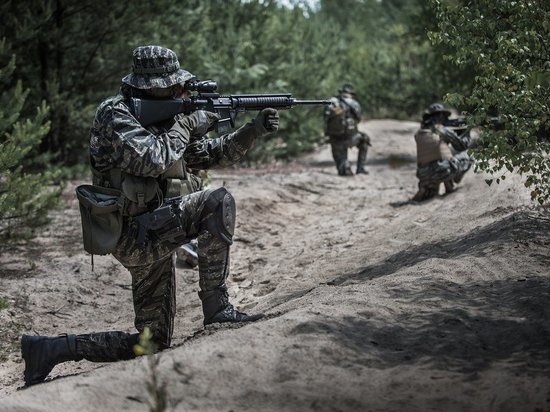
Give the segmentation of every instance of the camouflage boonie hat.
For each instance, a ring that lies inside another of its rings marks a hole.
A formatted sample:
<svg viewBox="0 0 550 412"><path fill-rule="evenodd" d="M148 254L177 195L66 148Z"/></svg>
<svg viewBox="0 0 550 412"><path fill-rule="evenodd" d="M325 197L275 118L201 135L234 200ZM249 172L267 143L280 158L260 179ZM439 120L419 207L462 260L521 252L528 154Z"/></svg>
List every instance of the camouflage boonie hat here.
<svg viewBox="0 0 550 412"><path fill-rule="evenodd" d="M341 93L345 93L354 94L354 88L352 84L350 83L345 83L339 91Z"/></svg>
<svg viewBox="0 0 550 412"><path fill-rule="evenodd" d="M122 82L138 89L165 88L178 84L182 84L195 77L190 73L180 68L179 61L174 51L160 46L142 46L137 48L133 52L133 61L132 72L123 78Z"/></svg>
<svg viewBox="0 0 550 412"><path fill-rule="evenodd" d="M439 103L432 103L428 108L423 114L423 118L432 117L430 116L435 115L441 113L445 114L447 117L451 115L451 111L444 106L443 104Z"/></svg>

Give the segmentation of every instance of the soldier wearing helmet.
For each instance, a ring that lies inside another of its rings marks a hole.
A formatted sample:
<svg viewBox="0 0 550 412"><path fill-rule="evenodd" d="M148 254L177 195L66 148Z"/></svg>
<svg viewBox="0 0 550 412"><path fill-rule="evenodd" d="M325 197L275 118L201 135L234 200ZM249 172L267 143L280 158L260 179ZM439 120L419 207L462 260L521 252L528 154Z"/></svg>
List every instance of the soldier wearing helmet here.
<svg viewBox="0 0 550 412"><path fill-rule="evenodd" d="M366 162L368 147L370 144L370 138L366 133L358 131L358 125L361 120L361 107L355 96L353 85L349 83L345 83L339 91L337 96L331 99L331 105L326 107L324 114L324 131L329 140L337 171L340 176L353 176L350 162L348 160L348 149L352 147L356 147L359 149L356 170L356 174L367 174Z"/></svg>
<svg viewBox="0 0 550 412"><path fill-rule="evenodd" d="M133 348L145 327L151 331L153 344L160 350L170 347L173 331L175 311L175 249L195 238L198 244L199 286L205 325L214 323L255 321L264 315L248 315L239 311L230 303L226 283L229 272L229 253L235 226L235 200L224 187L203 190L197 171L217 166L228 166L240 161L257 137L277 131L279 120L277 110L264 108L255 118L234 132L210 139L205 135L218 119L217 114L199 110L189 115L178 115L167 121L145 127L138 122L129 105L129 98L168 99L187 96L186 85L195 76L180 67L177 56L172 50L158 46L145 46L134 49L132 72L123 78L120 93L99 104L91 129L90 156L94 186L99 192L112 191L122 193L119 202L122 225L109 252L131 273L136 333L116 331L52 337L23 335L22 340L22 353L26 366L24 374L26 386L42 382L57 363L85 359L96 363L135 358Z"/></svg>
<svg viewBox="0 0 550 412"><path fill-rule="evenodd" d="M420 128L415 135L417 150L417 165L418 191L412 199L416 201L423 201L438 195L440 184L444 183L445 193L453 192L455 184L459 183L473 163L473 159L468 155L467 150L471 143L471 136L469 131L465 129L459 134L451 128L445 126L451 114L450 110L440 103L434 103L424 112Z"/></svg>

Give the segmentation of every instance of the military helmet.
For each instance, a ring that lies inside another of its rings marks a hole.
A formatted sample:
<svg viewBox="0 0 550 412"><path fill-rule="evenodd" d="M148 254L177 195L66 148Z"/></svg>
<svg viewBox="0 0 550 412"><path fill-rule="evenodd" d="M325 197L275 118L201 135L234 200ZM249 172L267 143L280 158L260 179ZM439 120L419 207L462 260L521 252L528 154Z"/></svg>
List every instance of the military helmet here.
<svg viewBox="0 0 550 412"><path fill-rule="evenodd" d="M182 84L195 77L192 74L180 68L179 62L175 52L167 48L159 46L139 46L133 52L133 61L132 72L123 78L122 82L138 89L167 88L176 84Z"/></svg>
<svg viewBox="0 0 550 412"><path fill-rule="evenodd" d="M354 94L354 88L352 84L350 83L344 83L342 87L339 91L341 93L345 93Z"/></svg>

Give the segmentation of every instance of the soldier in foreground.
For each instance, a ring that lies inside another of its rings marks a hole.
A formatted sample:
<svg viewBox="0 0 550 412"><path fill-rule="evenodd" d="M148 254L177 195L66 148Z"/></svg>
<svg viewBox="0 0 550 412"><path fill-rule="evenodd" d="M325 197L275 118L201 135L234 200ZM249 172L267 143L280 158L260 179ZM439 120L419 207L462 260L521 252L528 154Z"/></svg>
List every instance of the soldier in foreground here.
<svg viewBox="0 0 550 412"><path fill-rule="evenodd" d="M368 135L358 130L358 125L361 120L361 107L359 103L355 98L354 89L351 84L345 83L339 93L339 94L331 99L331 105L326 107L324 114L324 128L325 134L329 139L331 146L333 158L335 162L339 176L352 176L353 174L350 163L348 160L348 149L352 147L359 148L356 171L357 174L367 174L366 162L368 147L370 144L370 139Z"/></svg>
<svg viewBox="0 0 550 412"><path fill-rule="evenodd" d="M219 116L214 113L198 110L186 116L182 115L145 127L139 123L129 105L131 97L163 100L187 96L186 85L195 77L180 67L176 54L169 49L157 46L144 46L133 50L133 72L123 78L120 94L99 104L91 131L90 154L94 185L85 186L78 192L81 208L85 245L100 254L112 253L131 273L136 330L141 333L146 327L151 331L153 342L160 351L171 346L175 313L175 249L195 238L198 242L199 286L205 325L214 323L255 321L264 315L248 315L235 309L229 300L226 282L229 272L229 253L235 226L235 200L225 188L201 190L200 178L193 173L197 170L228 166L239 161L259 136L277 131L279 122L278 111L266 107L252 120L234 132L212 139L206 137L207 131L213 127ZM70 360L77 361L84 359L94 362L106 362L135 358L133 347L138 343L139 333L113 331L53 337L23 335L22 340L22 355L25 361L24 384L30 385L42 382L56 364ZM99 214L109 218L95 221L97 226L85 226L97 215L85 215L86 210L95 211L94 207L117 208L116 212Z"/></svg>
<svg viewBox="0 0 550 412"><path fill-rule="evenodd" d="M448 123L451 112L439 103L433 103L424 113L420 128L415 135L417 150L417 165L418 191L413 198L414 201L423 201L438 195L440 184L444 184L446 193L450 193L461 180L473 163L473 159L468 155L467 150L471 143L470 131L463 129L459 135L450 127L444 126Z"/></svg>

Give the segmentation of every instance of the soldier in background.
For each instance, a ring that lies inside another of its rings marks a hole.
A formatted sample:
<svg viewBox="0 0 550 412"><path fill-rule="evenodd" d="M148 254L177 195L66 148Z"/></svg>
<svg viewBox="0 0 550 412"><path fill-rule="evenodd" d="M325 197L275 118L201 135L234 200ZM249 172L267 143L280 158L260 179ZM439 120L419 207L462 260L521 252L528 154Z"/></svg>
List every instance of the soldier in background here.
<svg viewBox="0 0 550 412"><path fill-rule="evenodd" d="M451 112L440 103L433 103L424 113L420 128L415 135L417 150L417 163L418 191L413 198L414 201L423 201L438 195L440 184L444 184L446 194L454 191L454 186L460 182L464 175L470 168L473 162L467 151L471 144L471 135L469 129L455 130L447 125Z"/></svg>
<svg viewBox="0 0 550 412"><path fill-rule="evenodd" d="M361 107L359 103L355 98L354 88L351 84L345 83L337 96L331 98L331 105L326 107L324 114L324 131L331 145L332 153L339 176L352 176L353 174L350 163L348 160L348 149L352 147L357 147L359 151L358 155L356 171L357 174L367 174L366 162L368 147L370 144L370 139L368 135L358 130L358 125L361 120Z"/></svg>
<svg viewBox="0 0 550 412"><path fill-rule="evenodd" d="M196 79L190 73L180 68L177 56L172 50L157 46L145 46L134 49L132 73L123 78L120 93L100 103L91 129L90 154L94 187L123 192L120 231L116 234L113 249L108 251L131 273L136 330L141 332L149 328L153 343L160 351L171 346L175 312L175 250L193 239L198 239L199 293L202 304L205 325L214 323L255 321L264 315L248 315L235 309L229 300L226 282L229 272L229 252L235 225L235 200L225 188L201 190L200 178L193 171L228 166L240 161L257 137L277 131L279 122L278 113L273 109L263 109L255 118L234 132L212 139L206 137L207 132L219 118L217 114L199 110L187 116L177 115L173 119L145 127L138 122L129 105L129 98L170 99L189 96L185 83ZM134 345L138 343L139 334L118 331L52 337L23 335L21 345L25 366L24 377L26 385L32 385L43 381L56 364L70 360L77 361L84 359L94 362L107 362L135 358ZM160 228L156 222L165 222Z"/></svg>

